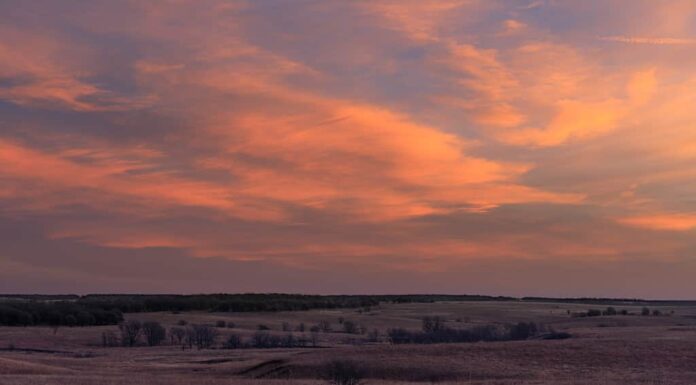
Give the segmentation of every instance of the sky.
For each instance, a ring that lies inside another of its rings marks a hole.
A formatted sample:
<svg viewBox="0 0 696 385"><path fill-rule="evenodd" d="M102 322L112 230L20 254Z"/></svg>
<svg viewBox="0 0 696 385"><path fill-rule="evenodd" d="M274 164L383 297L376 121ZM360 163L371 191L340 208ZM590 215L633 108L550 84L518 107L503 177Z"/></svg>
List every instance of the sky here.
<svg viewBox="0 0 696 385"><path fill-rule="evenodd" d="M549 0L336 1L326 0L203 1L5 1L0 2L0 293L132 293L282 292L305 293L461 293L524 296L587 296L696 299L696 1L603 0L573 1Z"/></svg>

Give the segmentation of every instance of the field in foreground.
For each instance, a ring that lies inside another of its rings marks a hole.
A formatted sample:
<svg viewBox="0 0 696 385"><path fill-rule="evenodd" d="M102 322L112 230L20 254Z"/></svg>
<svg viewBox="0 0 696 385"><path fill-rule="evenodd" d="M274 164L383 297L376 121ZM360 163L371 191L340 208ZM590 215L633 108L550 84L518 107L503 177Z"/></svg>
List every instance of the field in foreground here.
<svg viewBox="0 0 696 385"><path fill-rule="evenodd" d="M220 335L215 349L183 349L177 344L149 347L102 347L101 333L118 330L116 326L62 328L34 327L0 327L0 385L58 384L62 385L219 384L325 384L326 367L335 360L350 362L364 374L363 382L373 384L426 382L482 384L696 384L696 306L652 306L650 310L660 310L660 316L641 316L641 306L615 306L616 310L635 314L576 318L569 314L602 307L598 305L511 301L506 302L452 302L397 304L384 304L367 309L316 310L296 312L256 313L211 313L207 312L126 314L126 320L158 321L168 329L181 323L217 325L224 320L226 327L218 329ZM448 327L465 329L481 325L535 322L572 335L571 339L438 344L426 345L391 345L386 338L386 330L394 328L419 330L424 316L442 317ZM316 343L303 348L248 349L221 349L221 343L234 334L250 340L261 324L270 329L269 334L287 335L290 329L295 336L308 335L309 326L327 322L332 330L315 333ZM343 333L342 322L352 322L368 330L365 334ZM368 332L376 330L379 338L371 338ZM297 331L303 323L306 332Z"/></svg>

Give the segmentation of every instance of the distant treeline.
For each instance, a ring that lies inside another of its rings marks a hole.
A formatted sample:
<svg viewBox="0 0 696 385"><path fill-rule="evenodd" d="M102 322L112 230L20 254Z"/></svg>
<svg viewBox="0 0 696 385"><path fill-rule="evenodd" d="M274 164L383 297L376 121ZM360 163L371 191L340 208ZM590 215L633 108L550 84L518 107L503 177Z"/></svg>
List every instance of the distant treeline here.
<svg viewBox="0 0 696 385"><path fill-rule="evenodd" d="M77 302L91 306L103 308L116 308L125 313L140 312L179 311L240 312L260 312L293 311L317 309L351 308L375 306L380 302L369 296L353 296L347 295L329 296L286 294L210 294L206 295L88 295L80 298Z"/></svg>
<svg viewBox="0 0 696 385"><path fill-rule="evenodd" d="M174 312L197 311L222 312L265 312L344 308L368 308L385 302L398 303L425 303L449 301L510 301L615 304L634 304L677 305L696 304L696 301L647 301L632 299L572 298L559 299L536 297L525 297L521 299L511 297L474 295L313 295L287 294L226 294L180 295L93 294L83 296L71 295L35 295L0 295L0 325L64 325L77 326L114 324L120 322L122 313L151 312L167 311Z"/></svg>
<svg viewBox="0 0 696 385"><path fill-rule="evenodd" d="M98 307L87 306L75 302L59 301L54 300L48 301L21 301L13 300L0 303L0 325L9 326L32 326L36 325L59 326L79 326L110 325L117 324L123 320L122 312L117 309L111 308L107 309Z"/></svg>
<svg viewBox="0 0 696 385"><path fill-rule="evenodd" d="M259 312L298 311L316 309L358 308L369 308L382 302L405 303L451 301L480 301L513 300L508 297L497 297L474 295L310 295L288 294L218 294L196 295L154 295L120 294L91 294L86 296L68 295L0 295L0 325L22 326L35 325L70 326L82 326L116 324L123 320L121 313L156 312L165 311L174 312L197 311L222 312Z"/></svg>
<svg viewBox="0 0 696 385"><path fill-rule="evenodd" d="M568 298L538 297L523 297L520 301L533 302L544 302L563 303L586 304L611 305L642 305L671 306L691 306L696 305L696 300L649 300L633 298L598 298L590 297Z"/></svg>

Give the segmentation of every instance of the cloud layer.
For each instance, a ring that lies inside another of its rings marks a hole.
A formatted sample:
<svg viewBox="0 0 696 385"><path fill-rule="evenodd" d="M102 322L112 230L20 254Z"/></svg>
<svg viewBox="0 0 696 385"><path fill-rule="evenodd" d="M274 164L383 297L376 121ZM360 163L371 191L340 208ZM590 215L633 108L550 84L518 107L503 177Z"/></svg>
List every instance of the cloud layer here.
<svg viewBox="0 0 696 385"><path fill-rule="evenodd" d="M696 252L696 132L693 128L696 81L692 2L633 2L629 10L622 1L570 3L446 0L417 2L176 2L4 3L0 7L0 220L8 232L0 258L0 291L135 291L464 292L504 294L687 297L696 286L682 271L692 269ZM646 290L628 278L659 270L656 287ZM579 284L596 275L603 277L593 289ZM132 275L121 264L139 265ZM191 273L178 288L184 271Z"/></svg>

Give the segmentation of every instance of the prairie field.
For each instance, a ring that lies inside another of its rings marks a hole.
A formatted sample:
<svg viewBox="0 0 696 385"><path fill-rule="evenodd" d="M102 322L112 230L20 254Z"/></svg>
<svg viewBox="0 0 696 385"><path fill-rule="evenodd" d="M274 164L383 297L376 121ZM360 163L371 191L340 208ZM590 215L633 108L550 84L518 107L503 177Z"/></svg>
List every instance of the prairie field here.
<svg viewBox="0 0 696 385"><path fill-rule="evenodd" d="M214 344L206 349L184 347L168 336L159 346L105 347L102 339L105 332L119 333L119 326L63 327L0 327L0 385L50 385L233 384L327 384L327 367L336 362L346 362L360 370L362 384L428 383L507 384L696 384L696 305L650 306L651 315L641 315L642 305L613 305L618 312L625 310L627 314L574 317L576 313L607 306L579 303L503 301L476 302L384 303L370 308L240 313L184 312L126 313L124 321L159 322L167 331L185 324L211 325L217 332ZM421 329L424 317L439 317L448 328L466 329L482 325L498 325L533 322L557 333L568 333L570 338L549 340L533 337L523 340L465 343L391 344L386 331L396 328L417 331ZM224 344L233 334L243 341L251 339L260 328L270 335L304 337L309 338L311 326L322 323L325 330L311 332L313 341L302 347L261 349L252 347L230 348ZM343 326L347 322L360 326L361 331L346 333Z"/></svg>

